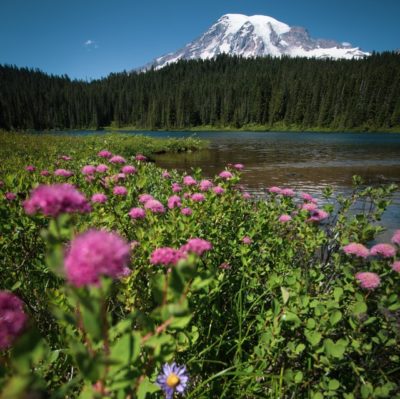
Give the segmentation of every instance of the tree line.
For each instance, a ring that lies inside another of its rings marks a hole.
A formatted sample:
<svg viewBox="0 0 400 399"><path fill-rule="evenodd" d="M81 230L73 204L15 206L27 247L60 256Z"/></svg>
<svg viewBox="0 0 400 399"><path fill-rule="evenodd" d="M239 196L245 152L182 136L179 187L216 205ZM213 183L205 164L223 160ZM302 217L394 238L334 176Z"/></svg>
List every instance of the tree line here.
<svg viewBox="0 0 400 399"><path fill-rule="evenodd" d="M90 81L71 80L67 75L59 76L49 75L39 70L0 64L0 128L8 130L80 129L110 126L120 127L129 126L146 129L181 129L206 126L215 128L257 126L269 129L276 127L294 127L300 129L318 128L340 130L400 129L400 55L393 52L384 52L362 59L345 60L267 57L251 59L222 55L212 60L199 60L181 61L159 70L114 73L103 79Z"/></svg>

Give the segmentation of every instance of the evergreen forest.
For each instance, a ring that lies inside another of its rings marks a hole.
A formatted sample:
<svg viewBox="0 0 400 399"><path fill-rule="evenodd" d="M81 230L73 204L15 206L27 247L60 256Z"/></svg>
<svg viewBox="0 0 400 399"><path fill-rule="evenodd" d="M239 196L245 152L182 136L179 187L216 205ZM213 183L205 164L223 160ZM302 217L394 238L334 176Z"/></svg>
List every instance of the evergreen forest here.
<svg viewBox="0 0 400 399"><path fill-rule="evenodd" d="M59 76L50 75L36 69L20 68L10 65L0 65L0 128L7 130L87 129L111 126L116 128L129 127L140 129L184 129L199 128L222 129L226 128L239 129L281 130L285 129L298 130L316 129L345 131L352 130L377 130L400 131L400 54L385 51L363 59L345 60L267 57L251 59L222 55L212 60L200 60L182 61L159 70L137 71L114 73L102 79L90 81L72 80L67 75Z"/></svg>

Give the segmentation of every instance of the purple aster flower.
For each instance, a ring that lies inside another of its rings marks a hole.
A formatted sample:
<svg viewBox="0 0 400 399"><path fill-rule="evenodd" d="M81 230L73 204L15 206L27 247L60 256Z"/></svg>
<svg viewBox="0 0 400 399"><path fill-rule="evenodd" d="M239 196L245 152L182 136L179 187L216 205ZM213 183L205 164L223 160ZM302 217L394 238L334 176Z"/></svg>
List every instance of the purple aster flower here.
<svg viewBox="0 0 400 399"><path fill-rule="evenodd" d="M180 250L168 247L162 247L164 248L159 248L153 251L151 255L150 262L154 265L174 266L181 260L186 258L185 253Z"/></svg>
<svg viewBox="0 0 400 399"><path fill-rule="evenodd" d="M141 208L135 207L137 208L132 208L129 213L129 216L133 219L141 219L145 218L146 214L145 210Z"/></svg>
<svg viewBox="0 0 400 399"><path fill-rule="evenodd" d="M205 201L205 196L203 194L199 193L195 193L191 195L191 197L192 201L197 202L201 202Z"/></svg>
<svg viewBox="0 0 400 399"><path fill-rule="evenodd" d="M101 193L95 193L97 194L93 194L92 198L91 196L91 201L94 203L105 203L107 200L107 196L105 194Z"/></svg>
<svg viewBox="0 0 400 399"><path fill-rule="evenodd" d="M358 257L367 258L369 255L369 250L363 245L359 243L355 243L353 242L343 247L343 251L347 254L350 255L354 255Z"/></svg>
<svg viewBox="0 0 400 399"><path fill-rule="evenodd" d="M27 214L32 214L40 212L47 216L51 216L55 217L63 213L73 213L77 212L82 213L86 213L92 211L84 195L79 192L73 185L67 184L55 184L53 185L41 185L32 191L30 198L24 202L24 209Z"/></svg>
<svg viewBox="0 0 400 399"><path fill-rule="evenodd" d="M187 175L189 176L184 176L183 180L183 184L187 186L189 186L196 185L197 183L195 179L191 176Z"/></svg>
<svg viewBox="0 0 400 399"><path fill-rule="evenodd" d="M372 247L370 251L370 254L374 256L382 256L383 258L387 258L394 257L396 253L396 249L392 245L383 243L381 244L377 244Z"/></svg>
<svg viewBox="0 0 400 399"><path fill-rule="evenodd" d="M82 174L87 175L91 175L95 173L96 171L96 167L92 165L85 165L82 169L82 171L81 169Z"/></svg>
<svg viewBox="0 0 400 399"><path fill-rule="evenodd" d="M228 180L232 178L233 176L231 172L224 170L226 171L222 171L219 175L219 177L225 180Z"/></svg>
<svg viewBox="0 0 400 399"><path fill-rule="evenodd" d="M108 169L109 169L107 165L103 164L99 164L96 168L96 172L100 173L104 173L108 171Z"/></svg>
<svg viewBox="0 0 400 399"><path fill-rule="evenodd" d="M222 195L225 191L225 189L220 186L216 186L212 188L213 192L217 195Z"/></svg>
<svg viewBox="0 0 400 399"><path fill-rule="evenodd" d="M8 201L12 201L16 199L17 197L17 195L16 194L11 192L7 192L6 194L5 192L5 197Z"/></svg>
<svg viewBox="0 0 400 399"><path fill-rule="evenodd" d="M292 220L292 217L290 215L284 214L280 216L278 220L279 220L279 222L283 223L288 222Z"/></svg>
<svg viewBox="0 0 400 399"><path fill-rule="evenodd" d="M201 180L199 187L201 191L206 191L210 190L213 186L213 183L209 180Z"/></svg>
<svg viewBox="0 0 400 399"><path fill-rule="evenodd" d="M159 200L151 199L144 204L145 209L147 209L154 213L164 213L165 211L165 209L161 202L157 201Z"/></svg>
<svg viewBox="0 0 400 399"><path fill-rule="evenodd" d="M144 204L145 203L150 200L152 200L155 198L151 195L149 194L143 194L139 195L139 202Z"/></svg>
<svg viewBox="0 0 400 399"><path fill-rule="evenodd" d="M168 208L171 209L175 208L176 207L181 207L182 203L181 202L181 198L179 196L175 195L174 195L170 197L169 196L168 203Z"/></svg>
<svg viewBox="0 0 400 399"><path fill-rule="evenodd" d="M147 157L142 154L136 154L135 159L137 161L147 161Z"/></svg>
<svg viewBox="0 0 400 399"><path fill-rule="evenodd" d="M188 207L184 207L186 208L181 209L181 213L186 216L188 216L192 215L192 209Z"/></svg>
<svg viewBox="0 0 400 399"><path fill-rule="evenodd" d="M23 303L17 296L10 292L4 291L0 291L0 350L4 350L10 347L12 343L22 332L25 326L27 319L27 317L23 309Z"/></svg>
<svg viewBox="0 0 400 399"><path fill-rule="evenodd" d="M113 189L113 194L116 195L124 196L127 195L128 191L127 191L126 187L122 186L115 186Z"/></svg>
<svg viewBox="0 0 400 399"><path fill-rule="evenodd" d="M166 399L173 399L174 393L176 392L180 394L184 393L188 383L189 379L186 368L185 366L179 366L175 363L169 364L165 363L163 367L162 371L158 376L156 382L164 392Z"/></svg>
<svg viewBox="0 0 400 399"><path fill-rule="evenodd" d="M97 155L102 158L108 158L112 157L112 153L107 150L101 150Z"/></svg>
<svg viewBox="0 0 400 399"><path fill-rule="evenodd" d="M271 194L281 194L282 190L282 189L276 186L271 186L273 187L269 187L268 190Z"/></svg>
<svg viewBox="0 0 400 399"><path fill-rule="evenodd" d="M212 249L212 245L209 241L199 238L191 238L193 239L189 239L187 243L181 247L181 251L186 252L191 252L201 256L203 253Z"/></svg>
<svg viewBox="0 0 400 399"><path fill-rule="evenodd" d="M68 178L69 177L73 176L74 174L73 172L65 169L57 169L54 173L55 176L66 177Z"/></svg>
<svg viewBox="0 0 400 399"><path fill-rule="evenodd" d="M108 276L112 278L117 278L127 275L126 269L130 258L130 245L121 238L118 234L100 230L90 230L74 238L68 250L64 262L67 278L71 284L78 287L89 285L98 285L100 276Z"/></svg>
<svg viewBox="0 0 400 399"><path fill-rule="evenodd" d="M172 191L175 193L179 192L183 189L182 188L178 183L173 183L172 186Z"/></svg>
<svg viewBox="0 0 400 399"><path fill-rule="evenodd" d="M117 164L122 164L126 163L125 157L124 159L122 156L116 155L112 157L109 160L110 163Z"/></svg>
<svg viewBox="0 0 400 399"><path fill-rule="evenodd" d="M124 165L126 166L122 167L121 172L128 175L131 174L135 174L137 171L135 167L130 165Z"/></svg>
<svg viewBox="0 0 400 399"><path fill-rule="evenodd" d="M293 197L295 194L294 190L293 190L289 188L284 188L286 189L282 189L280 193L281 195L289 197Z"/></svg>

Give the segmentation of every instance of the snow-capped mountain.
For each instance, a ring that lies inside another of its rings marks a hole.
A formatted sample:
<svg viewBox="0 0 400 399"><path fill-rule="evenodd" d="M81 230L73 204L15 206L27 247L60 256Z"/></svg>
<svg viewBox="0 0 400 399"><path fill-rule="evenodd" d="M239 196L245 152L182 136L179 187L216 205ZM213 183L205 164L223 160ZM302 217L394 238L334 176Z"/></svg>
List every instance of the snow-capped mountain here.
<svg viewBox="0 0 400 399"><path fill-rule="evenodd" d="M370 54L362 51L358 47L354 47L349 43L345 42L340 44L332 40L316 39L311 38L307 30L301 27L292 27L271 17L260 15L248 16L240 14L225 14L201 36L175 52L167 54L156 59L142 68L144 70L151 68L159 69L171 63L176 62L181 59L209 59L223 53L247 57L255 57L269 55L279 57L283 55L294 57L337 58L360 58Z"/></svg>

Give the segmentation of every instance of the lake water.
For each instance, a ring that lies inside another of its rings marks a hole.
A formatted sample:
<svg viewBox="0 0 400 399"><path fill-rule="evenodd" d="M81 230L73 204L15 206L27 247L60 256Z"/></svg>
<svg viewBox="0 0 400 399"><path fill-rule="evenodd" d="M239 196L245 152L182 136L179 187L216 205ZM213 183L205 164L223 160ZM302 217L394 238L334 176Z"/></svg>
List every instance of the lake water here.
<svg viewBox="0 0 400 399"><path fill-rule="evenodd" d="M348 192L351 188L352 175L357 174L362 176L367 183L373 185L392 182L400 185L400 134L378 133L337 133L247 132L202 132L195 134L191 132L123 132L133 134L141 134L153 137L184 137L195 136L210 141L209 149L191 153L173 154L162 154L155 156L156 163L163 168L170 169L175 168L182 171L190 171L192 167L200 167L206 176L212 177L219 173L229 163L243 163L245 167L242 176L242 182L249 191L258 196L263 196L268 186L275 185L306 191L318 197L326 186L331 186L338 192ZM395 228L400 228L400 190L395 195L393 204L389 209L382 221L389 231L384 235L385 240Z"/></svg>

